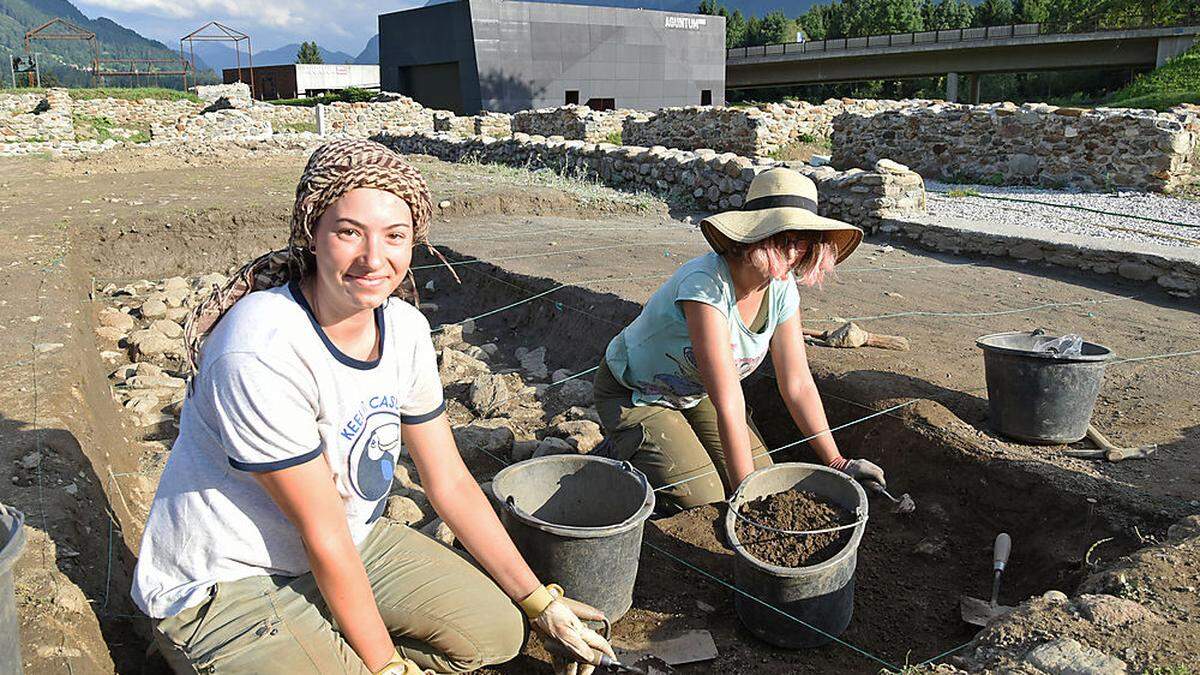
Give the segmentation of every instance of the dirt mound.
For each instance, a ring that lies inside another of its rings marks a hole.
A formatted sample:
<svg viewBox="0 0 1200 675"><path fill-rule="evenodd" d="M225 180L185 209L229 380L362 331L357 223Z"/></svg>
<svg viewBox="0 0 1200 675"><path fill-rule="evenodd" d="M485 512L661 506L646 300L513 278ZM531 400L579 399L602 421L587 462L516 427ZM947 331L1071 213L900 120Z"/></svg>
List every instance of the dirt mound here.
<svg viewBox="0 0 1200 675"><path fill-rule="evenodd" d="M845 530L812 534L786 534L779 530L794 532L820 530L853 523L853 515L824 497L807 491L789 490L750 501L742 506L736 528L738 538L749 553L760 560L776 566L795 567L819 564L832 558L844 547L851 537L852 530Z"/></svg>

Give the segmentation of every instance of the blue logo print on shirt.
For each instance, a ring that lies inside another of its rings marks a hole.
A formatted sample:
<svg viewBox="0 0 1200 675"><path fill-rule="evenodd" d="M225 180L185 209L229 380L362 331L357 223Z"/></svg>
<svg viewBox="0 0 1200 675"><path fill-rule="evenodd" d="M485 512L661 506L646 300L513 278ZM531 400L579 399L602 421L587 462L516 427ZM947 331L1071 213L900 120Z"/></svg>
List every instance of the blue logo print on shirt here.
<svg viewBox="0 0 1200 675"><path fill-rule="evenodd" d="M359 413L343 428L341 435L347 439L353 439L348 456L347 477L351 486L359 496L368 501L379 500L386 496L391 486L400 447L400 417L393 409L383 409L365 414ZM394 406L395 397L372 397L366 407L373 408L389 408Z"/></svg>

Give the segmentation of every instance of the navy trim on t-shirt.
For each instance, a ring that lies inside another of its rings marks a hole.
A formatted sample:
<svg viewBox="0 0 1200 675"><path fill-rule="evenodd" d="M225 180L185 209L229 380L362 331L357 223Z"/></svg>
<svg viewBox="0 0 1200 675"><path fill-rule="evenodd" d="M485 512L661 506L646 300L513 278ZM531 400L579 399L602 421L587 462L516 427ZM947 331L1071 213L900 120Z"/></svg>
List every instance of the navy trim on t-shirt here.
<svg viewBox="0 0 1200 675"><path fill-rule="evenodd" d="M228 456L228 463L234 468L242 471L253 472L267 472L279 470L302 464L312 460L316 458L322 454L323 448L319 447L312 451L298 456L270 462L256 463L251 463L243 462Z"/></svg>
<svg viewBox="0 0 1200 675"><path fill-rule="evenodd" d="M342 364L355 369L364 370L373 369L381 362L385 345L385 326L383 306L374 308L374 316L378 334L379 346L379 357L372 360L359 360L345 354L330 340L317 320L313 311L302 291L297 280L293 279L288 283L288 289L294 299L305 311L309 318L310 322L331 355Z"/></svg>
<svg viewBox="0 0 1200 675"><path fill-rule="evenodd" d="M443 413L446 407L444 399L435 409L427 413L415 415L401 415L401 423L408 425L420 424L434 419Z"/></svg>

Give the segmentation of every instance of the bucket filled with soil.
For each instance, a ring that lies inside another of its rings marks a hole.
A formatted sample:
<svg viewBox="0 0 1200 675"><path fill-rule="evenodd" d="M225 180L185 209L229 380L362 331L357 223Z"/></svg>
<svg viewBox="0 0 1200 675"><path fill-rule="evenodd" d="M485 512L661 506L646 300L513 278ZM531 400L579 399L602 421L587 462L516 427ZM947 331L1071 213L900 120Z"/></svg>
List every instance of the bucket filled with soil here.
<svg viewBox="0 0 1200 675"><path fill-rule="evenodd" d="M761 469L748 476L730 500L725 522L727 535L736 552L735 577L737 587L771 607L738 593L735 597L735 607L742 624L756 636L774 645L787 648L807 648L822 645L845 630L852 617L857 552L865 529L868 510L867 496L861 486L844 473L818 465L803 463L785 463ZM793 617L795 621L780 616L776 608Z"/></svg>
<svg viewBox="0 0 1200 675"><path fill-rule="evenodd" d="M653 511L655 498L646 476L628 463L604 458L579 455L552 455L512 464L493 478L492 489L501 506L501 521L530 566L540 579L561 584L568 596L599 608L612 622L622 617L631 607L645 521Z"/></svg>

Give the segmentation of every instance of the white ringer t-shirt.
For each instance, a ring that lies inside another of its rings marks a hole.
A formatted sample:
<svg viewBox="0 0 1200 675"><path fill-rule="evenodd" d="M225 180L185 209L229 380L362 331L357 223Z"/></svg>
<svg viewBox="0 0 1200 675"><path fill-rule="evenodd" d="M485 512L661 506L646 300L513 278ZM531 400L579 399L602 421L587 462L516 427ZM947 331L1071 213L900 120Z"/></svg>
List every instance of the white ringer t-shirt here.
<svg viewBox="0 0 1200 675"><path fill-rule="evenodd" d="M417 424L436 418L445 408L428 321L414 306L393 297L374 313L381 346L379 359L364 362L345 355L324 334L296 283L250 294L235 304L216 326L203 347L201 365L183 407L179 432L154 499L142 541L132 592L136 604L151 617L164 619L204 600L213 584L259 575L302 575L310 570L299 533L251 474L299 465L323 455L330 465L354 542L360 544L384 509L400 449L402 424Z"/></svg>

